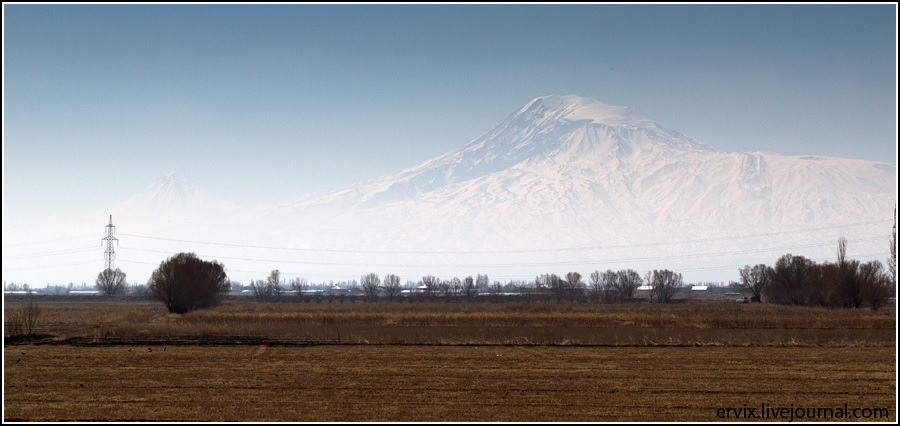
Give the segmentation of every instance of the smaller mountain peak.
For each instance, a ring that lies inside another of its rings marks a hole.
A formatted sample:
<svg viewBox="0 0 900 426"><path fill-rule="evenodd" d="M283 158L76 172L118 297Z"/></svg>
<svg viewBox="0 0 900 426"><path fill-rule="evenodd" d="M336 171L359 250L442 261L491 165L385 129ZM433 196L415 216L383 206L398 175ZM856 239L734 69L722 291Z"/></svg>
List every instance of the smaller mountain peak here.
<svg viewBox="0 0 900 426"><path fill-rule="evenodd" d="M653 120L643 115L633 108L626 106L614 106L606 104L595 99L572 95L549 95L536 98L523 107L519 113L539 114L544 116L572 121L589 120L600 124L617 125L645 126L656 124Z"/></svg>
<svg viewBox="0 0 900 426"><path fill-rule="evenodd" d="M158 180L163 181L191 181L185 177L186 176L181 175L176 172L169 172L163 176Z"/></svg>

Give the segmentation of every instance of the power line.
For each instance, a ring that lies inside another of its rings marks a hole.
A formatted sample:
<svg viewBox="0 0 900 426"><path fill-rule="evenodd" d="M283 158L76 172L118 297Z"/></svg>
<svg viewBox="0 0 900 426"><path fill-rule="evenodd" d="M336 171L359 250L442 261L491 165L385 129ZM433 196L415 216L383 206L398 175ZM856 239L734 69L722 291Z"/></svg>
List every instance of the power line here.
<svg viewBox="0 0 900 426"><path fill-rule="evenodd" d="M420 232L431 227L407 228L362 228L320 227L316 228L302 227L289 227L265 226L228 223L197 222L182 220L163 219L134 216L120 216L129 219L133 219L154 222L164 222L177 224L198 225L209 227L218 227L248 229L289 230L294 231L363 232ZM511 231L544 230L581 229L609 226L610 222L601 224L571 225L528 227L506 227L480 226L476 224L467 225L467 229L477 229L483 231ZM705 217L691 217L684 218L653 221L654 225L702 221L709 220ZM817 208L852 206L856 206L856 203L837 203L823 202ZM758 216L758 212L747 212L721 216L729 219L744 217ZM644 225L648 221L626 221L618 220L613 224L617 226L628 225ZM790 209L778 209L778 213L808 210L808 207L797 207ZM746 225L752 227L756 225Z"/></svg>
<svg viewBox="0 0 900 426"><path fill-rule="evenodd" d="M73 240L82 239L92 238L96 238L103 235L98 233L93 233L91 234L86 234L75 236L62 237L44 240L9 244L5 244L1 247L6 248L18 247L30 245L43 244L54 242Z"/></svg>
<svg viewBox="0 0 900 426"><path fill-rule="evenodd" d="M307 278L312 277L331 279L343 279L352 280L362 273L337 273L331 274L311 273L281 270L282 276L295 276ZM711 266L687 268L679 268L677 272L688 272L719 271L730 270L735 271L746 265L744 263L739 265L715 266ZM492 278L499 279L525 281L529 281L535 278L531 275L491 275ZM253 274L269 274L271 271L264 271L246 270L225 268L227 273L235 272ZM859 257L866 257L883 256L889 254L886 252L879 252L862 255ZM120 260L120 262L151 265L158 265L154 263Z"/></svg>
<svg viewBox="0 0 900 426"><path fill-rule="evenodd" d="M743 250L706 252L665 256L642 257L638 258L634 257L615 259L596 259L572 261L513 263L428 263L406 264L330 262L304 261L280 259L266 259L198 254L199 257L229 260L317 266L363 267L376 268L404 268L447 267L479 267L483 268L504 267L539 266L572 265L588 262L597 263L630 263L650 261L657 261L678 260L731 255L756 254L777 251L787 251L805 248L826 246L833 244L830 242L795 245L749 250ZM123 250L128 250L167 254L171 252L158 250L123 247ZM881 236L849 240L853 242L862 242L876 240L882 238Z"/></svg>
<svg viewBox="0 0 900 426"><path fill-rule="evenodd" d="M870 221L803 229L734 236L713 237L691 240L612 245L604 246L599 245L559 248L512 249L508 250L363 250L283 247L212 242L148 236L120 233L123 236L156 240L209 245L256 249L279 250L305 252L356 254L444 254L470 255L508 253L510 254L525 253L560 252L595 250L604 250L622 248L636 248L678 244L690 244L767 237L801 233L890 222L890 219Z"/></svg>
<svg viewBox="0 0 900 426"><path fill-rule="evenodd" d="M98 261L94 260L87 260L85 261L81 261L65 263L52 264L22 267L3 268L4 271L11 270L28 270L37 269L52 268L64 266L78 265L82 264L95 263Z"/></svg>
<svg viewBox="0 0 900 426"><path fill-rule="evenodd" d="M4 260L17 260L31 258L52 256L56 255L77 253L81 252L97 250L97 247L85 247L81 248L77 248L41 253L37 253L3 257Z"/></svg>

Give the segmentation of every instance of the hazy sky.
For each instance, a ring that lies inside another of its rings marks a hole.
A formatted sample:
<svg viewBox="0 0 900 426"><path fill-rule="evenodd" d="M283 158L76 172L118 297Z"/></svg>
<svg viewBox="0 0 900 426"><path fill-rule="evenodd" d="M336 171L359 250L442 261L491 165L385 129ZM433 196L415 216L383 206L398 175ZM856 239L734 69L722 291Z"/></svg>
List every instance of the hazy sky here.
<svg viewBox="0 0 900 426"><path fill-rule="evenodd" d="M664 125L725 151L764 151L858 158L896 163L897 31L895 5L701 5L115 5L3 5L3 215L80 214L115 205L170 171L180 173L222 197L246 207L286 200L311 192L329 190L409 167L469 141L537 96L571 93L637 109Z"/></svg>

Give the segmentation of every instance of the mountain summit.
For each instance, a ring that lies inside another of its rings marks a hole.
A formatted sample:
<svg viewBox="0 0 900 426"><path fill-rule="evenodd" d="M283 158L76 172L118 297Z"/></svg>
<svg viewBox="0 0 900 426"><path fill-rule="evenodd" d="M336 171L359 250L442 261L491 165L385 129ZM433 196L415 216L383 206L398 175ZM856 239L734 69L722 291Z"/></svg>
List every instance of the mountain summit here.
<svg viewBox="0 0 900 426"><path fill-rule="evenodd" d="M672 256L684 255L685 247L658 248L660 241L712 241L701 248L714 253L760 250L786 242L745 239L741 236L764 231L773 237L786 230L793 235L789 242L809 246L815 241L830 253L834 242L817 233L801 237L796 232L815 226L836 230L862 222L875 226L873 218L889 220L894 205L896 166L884 163L826 157L788 156L760 152L726 153L664 126L630 107L612 106L586 97L553 95L536 98L472 140L451 151L407 169L324 194L313 194L253 213L260 222L319 224L322 229L369 229L406 231L393 236L382 233L353 234L355 244L419 249L435 244L469 250L524 249L539 247L601 247L637 245L635 249L618 251L620 259L647 258L649 246L656 255L671 250ZM781 253L774 251L764 261L773 262ZM736 262L756 261L741 256ZM304 238L316 238L314 233L305 233Z"/></svg>
<svg viewBox="0 0 900 426"><path fill-rule="evenodd" d="M236 212L239 208L228 201L216 196L189 179L176 173L170 173L165 175L146 188L112 208L110 212L115 216L150 218L166 220L183 220L194 221L220 217Z"/></svg>
<svg viewBox="0 0 900 426"><path fill-rule="evenodd" d="M168 175L110 211L118 226L120 217L152 218L144 223L122 223L122 232L177 240L155 240L161 252L190 249L186 240L253 245L252 255L243 247L215 246L216 255L227 256L234 270L255 271L283 267L305 276L358 276L367 272L396 273L411 281L428 274L453 277L486 272L494 279L529 279L540 273L578 270L584 277L596 269L670 269L685 273L685 279L729 279L742 264L771 263L788 251L818 260L831 259L838 236L846 236L857 254L879 255L886 250L895 199L896 166L885 163L836 158L723 152L666 127L630 107L611 106L595 100L571 95L539 97L519 108L488 131L453 150L412 167L337 190L244 211L174 174ZM200 246L197 253L210 253L210 246ZM154 224L158 230L141 230Z"/></svg>

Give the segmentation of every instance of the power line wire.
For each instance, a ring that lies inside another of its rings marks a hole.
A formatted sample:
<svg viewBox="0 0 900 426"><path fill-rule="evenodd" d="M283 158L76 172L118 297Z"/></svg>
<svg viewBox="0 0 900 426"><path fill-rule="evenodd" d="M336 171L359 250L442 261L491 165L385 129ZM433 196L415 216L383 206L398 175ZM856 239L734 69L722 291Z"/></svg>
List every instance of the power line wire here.
<svg viewBox="0 0 900 426"><path fill-rule="evenodd" d="M712 237L692 240L674 241L612 245L606 246L599 245L557 248L514 249L506 250L362 250L282 247L245 244L223 243L160 237L154 237L135 234L119 233L119 235L131 237L165 241L244 248L306 252L357 254L437 254L444 255L449 254L470 255L506 253L512 254L525 253L560 252L594 250L603 250L621 248L635 248L665 245L704 243L720 241L736 240L793 234L890 222L892 220L876 220L872 221L786 231L781 231L735 236Z"/></svg>
<svg viewBox="0 0 900 426"><path fill-rule="evenodd" d="M511 263L428 263L406 264L333 262L304 261L280 259L266 259L210 255L206 254L196 254L201 257L217 259L286 264L317 266L363 267L378 268L414 268L437 267L480 267L484 268L501 267L540 266L571 265L589 262L602 263L634 263L654 260L659 261L678 260L731 255L756 254L777 251L788 251L804 248L829 246L832 242L825 242L758 249L752 250L743 250L706 252L665 256L642 257L638 258L634 257L615 259L595 259L574 261ZM139 248L126 246L122 250L129 250L169 254L165 251ZM852 242L862 242L876 240L883 237L873 237L848 240Z"/></svg>

